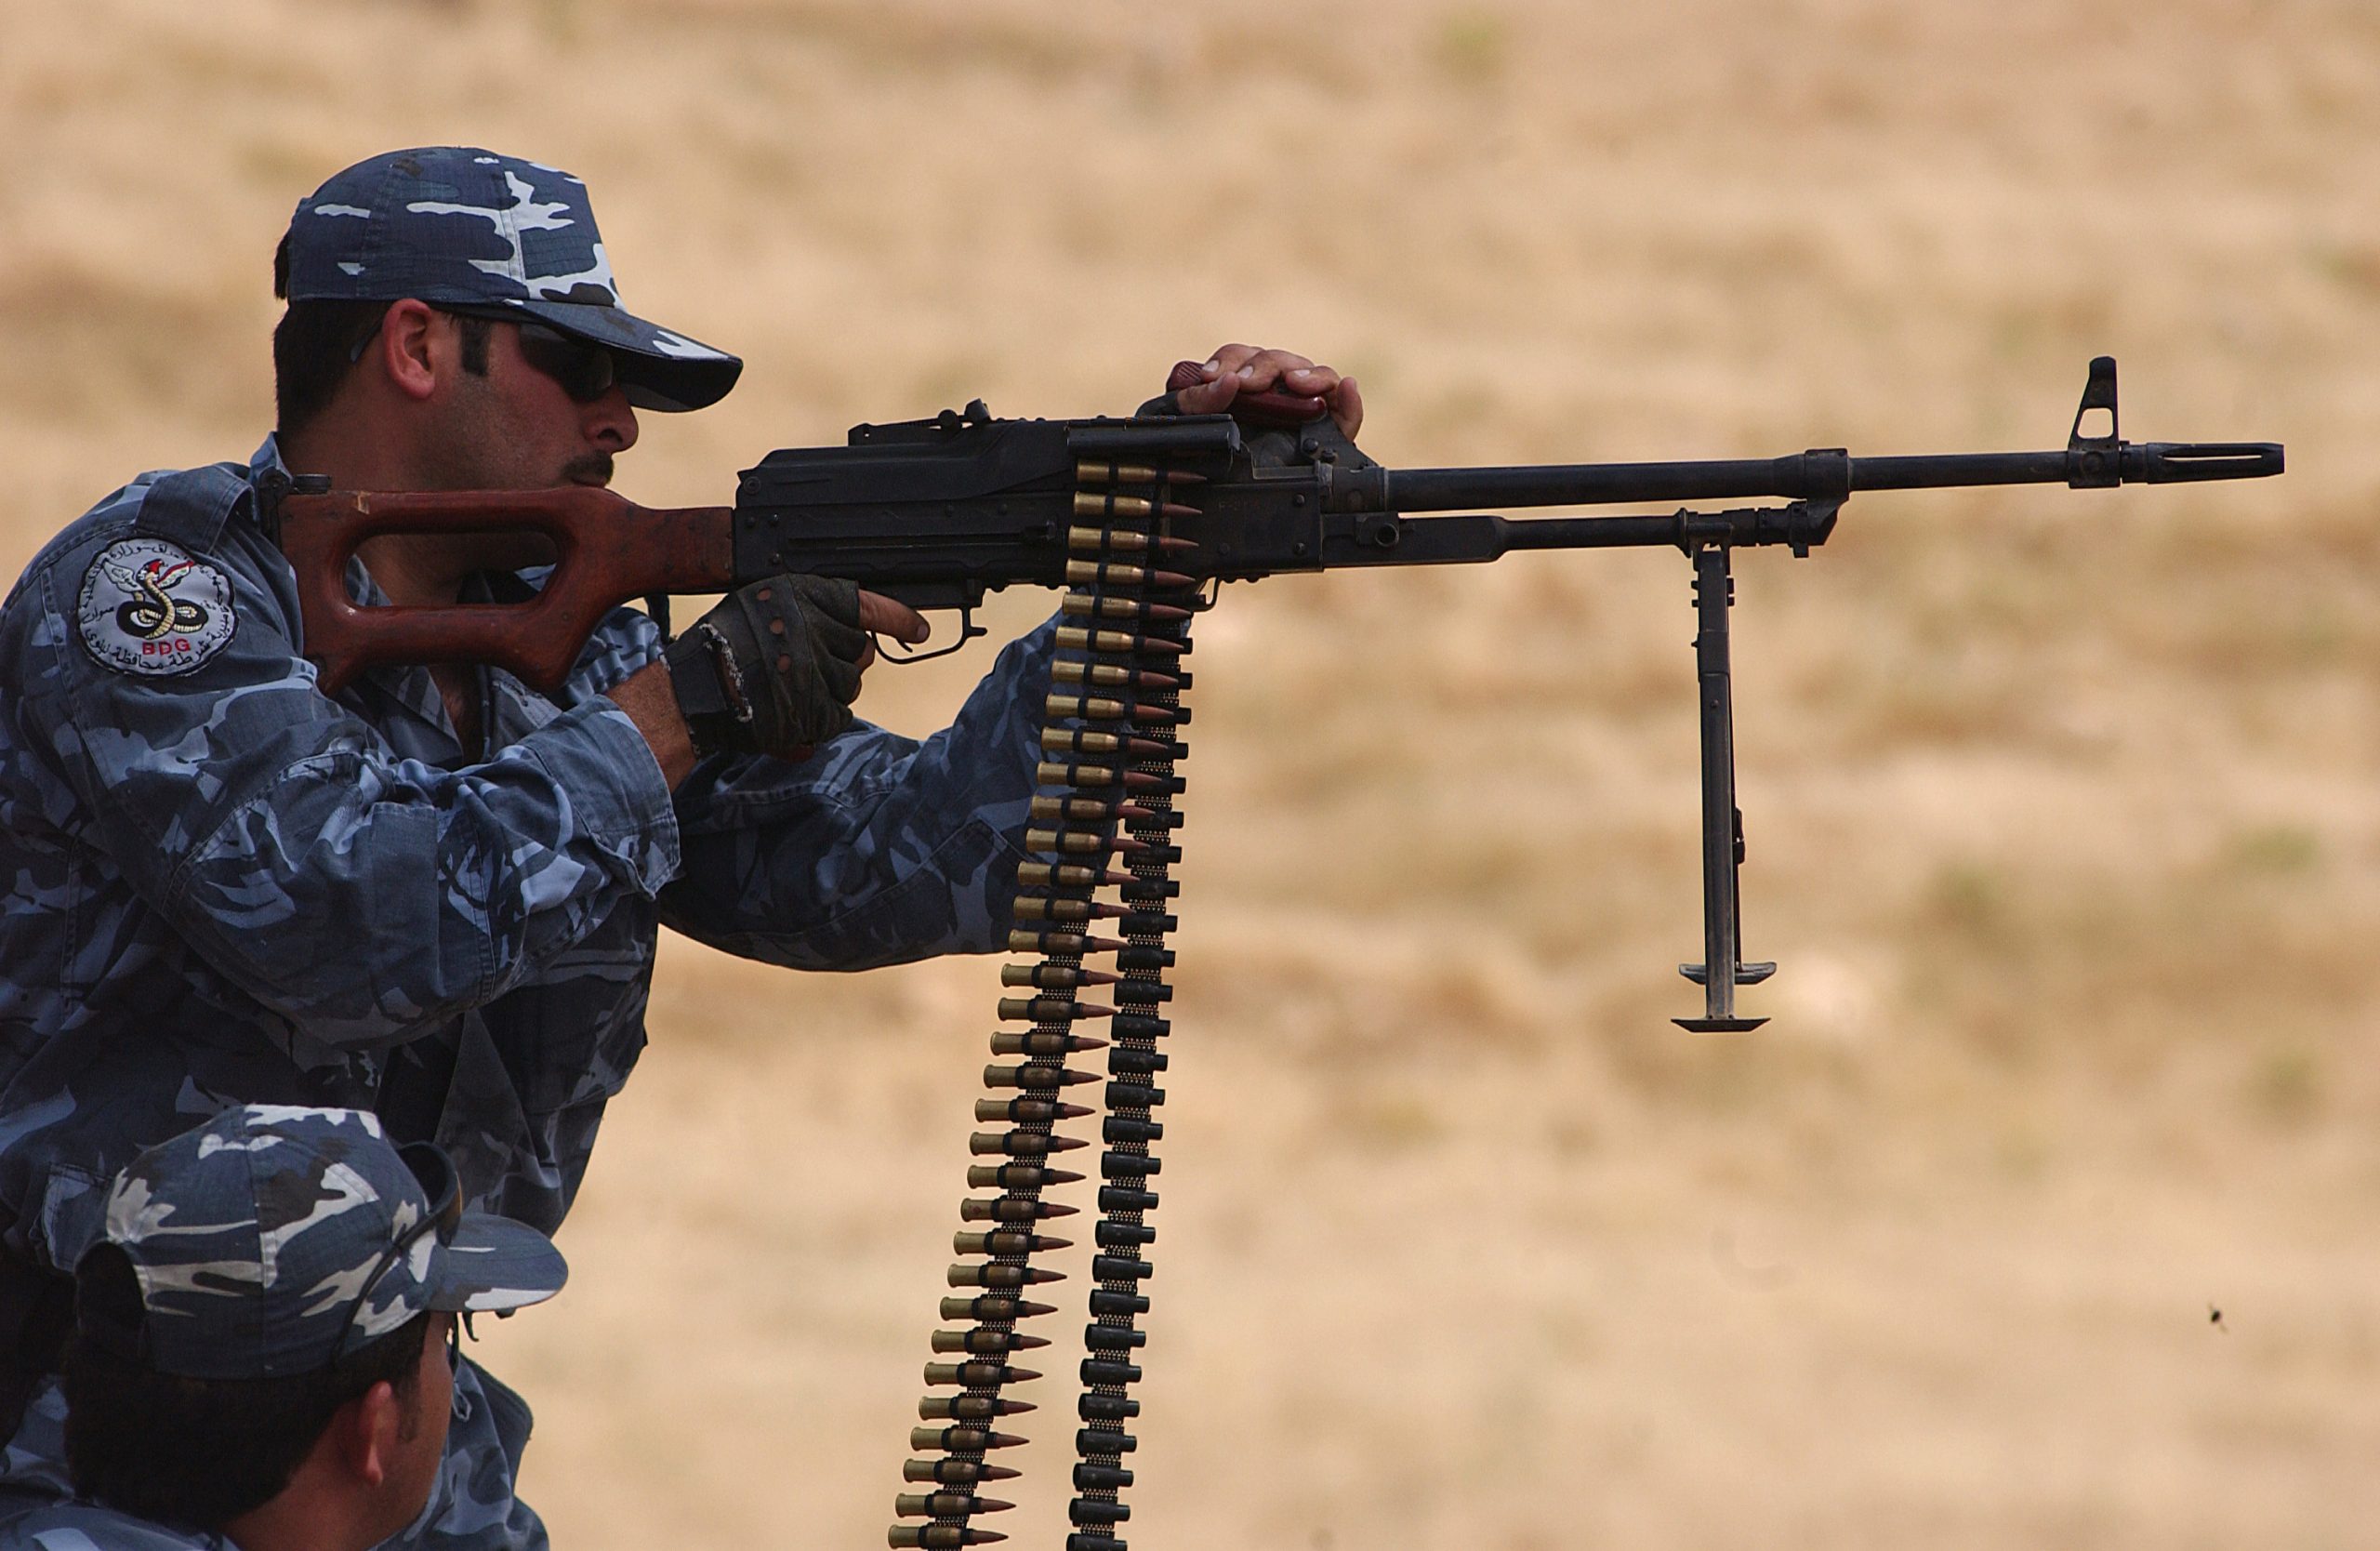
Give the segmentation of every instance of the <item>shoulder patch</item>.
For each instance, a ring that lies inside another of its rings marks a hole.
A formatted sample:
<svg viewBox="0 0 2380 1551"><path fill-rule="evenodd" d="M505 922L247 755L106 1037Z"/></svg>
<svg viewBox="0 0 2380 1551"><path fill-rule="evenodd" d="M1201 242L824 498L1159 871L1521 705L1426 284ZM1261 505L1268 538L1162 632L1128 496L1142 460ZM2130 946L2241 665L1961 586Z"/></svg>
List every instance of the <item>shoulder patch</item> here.
<svg viewBox="0 0 2380 1551"><path fill-rule="evenodd" d="M78 608L78 623L84 644L97 662L118 672L146 676L171 676L193 671L231 641L236 627L231 582L220 569L162 539L136 536L112 544L96 555L85 576Z"/></svg>

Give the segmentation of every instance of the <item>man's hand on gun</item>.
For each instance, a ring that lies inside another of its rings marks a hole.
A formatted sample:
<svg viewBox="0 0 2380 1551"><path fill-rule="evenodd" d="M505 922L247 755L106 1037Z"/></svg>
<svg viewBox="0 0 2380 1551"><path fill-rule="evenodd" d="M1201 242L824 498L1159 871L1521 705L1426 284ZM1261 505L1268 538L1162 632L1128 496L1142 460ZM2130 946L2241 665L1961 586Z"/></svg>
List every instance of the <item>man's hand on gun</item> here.
<svg viewBox="0 0 2380 1551"><path fill-rule="evenodd" d="M752 583L730 594L668 647L666 656L675 697L698 752L760 753L798 760L850 726L863 671L875 657L874 634L886 634L913 644L924 640L929 627L914 610L839 578L787 575Z"/></svg>
<svg viewBox="0 0 2380 1551"><path fill-rule="evenodd" d="M1240 392L1272 392L1321 399L1343 434L1353 441L1364 418L1362 401L1355 379L1293 352L1228 343L1214 351L1201 368L1205 382L1175 391L1175 404L1183 414L1225 413Z"/></svg>

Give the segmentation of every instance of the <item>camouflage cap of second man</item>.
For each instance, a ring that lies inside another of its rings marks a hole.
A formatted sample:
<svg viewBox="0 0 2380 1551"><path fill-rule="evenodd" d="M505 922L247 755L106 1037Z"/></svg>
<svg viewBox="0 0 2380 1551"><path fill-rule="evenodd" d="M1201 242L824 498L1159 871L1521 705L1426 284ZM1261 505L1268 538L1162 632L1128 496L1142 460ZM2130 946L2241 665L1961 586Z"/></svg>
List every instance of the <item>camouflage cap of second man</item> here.
<svg viewBox="0 0 2380 1551"><path fill-rule="evenodd" d="M549 1238L524 1224L460 1208L459 1182L444 1152L426 1143L392 1147L375 1115L359 1110L248 1106L231 1109L132 1160L112 1185L99 1254L112 1245L130 1261L142 1296L140 1328L111 1332L157 1372L200 1379L270 1378L317 1371L430 1310L508 1310L542 1301L561 1290L567 1267Z"/></svg>
<svg viewBox="0 0 2380 1551"><path fill-rule="evenodd" d="M672 411L704 408L726 394L741 374L741 359L626 312L583 180L556 167L473 147L425 147L382 153L337 172L298 204L288 229L287 300L393 300L411 298L437 306L470 307L533 320L612 351L630 403L646 409Z"/></svg>

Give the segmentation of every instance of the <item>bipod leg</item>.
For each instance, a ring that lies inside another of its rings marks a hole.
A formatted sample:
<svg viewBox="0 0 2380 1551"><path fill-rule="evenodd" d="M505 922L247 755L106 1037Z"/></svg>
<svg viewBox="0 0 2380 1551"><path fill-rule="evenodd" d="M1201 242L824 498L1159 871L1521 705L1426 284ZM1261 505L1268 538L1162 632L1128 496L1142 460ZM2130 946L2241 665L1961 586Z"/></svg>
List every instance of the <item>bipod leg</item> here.
<svg viewBox="0 0 2380 1551"><path fill-rule="evenodd" d="M1744 963L1741 959L1739 870L1744 853L1740 812L1736 803L1733 744L1729 614L1733 600L1729 545L1707 541L1693 550L1698 631L1695 642L1699 683L1705 958L1701 963L1679 965L1681 974L1705 988L1705 1016L1673 1019L1680 1027L1698 1033L1746 1032L1761 1026L1767 1018L1737 1016L1734 1005L1736 987L1763 981L1775 972L1774 962Z"/></svg>

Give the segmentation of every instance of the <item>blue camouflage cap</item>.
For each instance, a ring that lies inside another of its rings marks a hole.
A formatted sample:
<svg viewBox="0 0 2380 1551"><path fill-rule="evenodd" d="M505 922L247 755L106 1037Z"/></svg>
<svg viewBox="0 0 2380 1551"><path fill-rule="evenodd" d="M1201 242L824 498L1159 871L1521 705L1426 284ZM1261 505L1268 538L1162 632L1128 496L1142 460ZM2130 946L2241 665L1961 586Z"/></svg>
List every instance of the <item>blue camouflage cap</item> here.
<svg viewBox="0 0 2380 1551"><path fill-rule="evenodd" d="M233 1108L137 1157L114 1178L101 1243L120 1249L132 1264L142 1298L139 1356L157 1372L201 1379L257 1378L315 1372L430 1310L507 1310L543 1301L562 1288L567 1266L546 1235L508 1218L461 1210L457 1178L443 1151L426 1144L391 1147L377 1117L365 1111L258 1105Z"/></svg>
<svg viewBox="0 0 2380 1551"><path fill-rule="evenodd" d="M298 204L288 232L287 300L416 298L431 304L498 309L517 312L613 351L629 401L641 408L668 411L701 409L731 390L743 366L739 358L637 317L624 310L583 180L551 166L469 147L429 147L384 153L338 172Z"/></svg>

